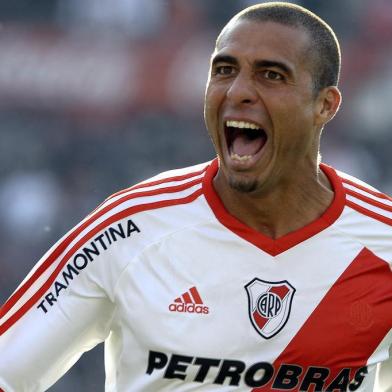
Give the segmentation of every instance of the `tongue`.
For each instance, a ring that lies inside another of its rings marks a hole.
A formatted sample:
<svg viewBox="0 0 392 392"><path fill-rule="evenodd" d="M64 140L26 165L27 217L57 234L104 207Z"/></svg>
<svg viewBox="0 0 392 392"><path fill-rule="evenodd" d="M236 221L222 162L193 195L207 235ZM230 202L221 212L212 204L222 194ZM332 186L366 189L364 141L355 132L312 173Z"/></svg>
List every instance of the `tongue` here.
<svg viewBox="0 0 392 392"><path fill-rule="evenodd" d="M250 156L254 155L261 149L265 142L265 139L261 136L253 139L249 139L245 134L240 134L233 140L231 151L236 154L240 156L250 155Z"/></svg>

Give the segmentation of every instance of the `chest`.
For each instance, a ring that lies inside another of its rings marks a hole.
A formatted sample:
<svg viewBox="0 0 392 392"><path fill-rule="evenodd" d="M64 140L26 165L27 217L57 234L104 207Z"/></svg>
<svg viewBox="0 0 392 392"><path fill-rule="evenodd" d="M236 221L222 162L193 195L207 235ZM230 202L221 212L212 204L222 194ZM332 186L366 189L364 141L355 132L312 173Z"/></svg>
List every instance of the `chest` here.
<svg viewBox="0 0 392 392"><path fill-rule="evenodd" d="M137 347L146 353L147 371L162 371L164 375L201 382L208 380L233 385L244 383L249 386L259 387L273 383L306 383L323 387L337 379L337 385L363 378L365 366L392 326L392 284L389 266L368 250L355 244L320 238L274 257L238 238L203 233L198 235L180 234L150 247L124 272L118 286L119 322L131 346L137 341Z"/></svg>

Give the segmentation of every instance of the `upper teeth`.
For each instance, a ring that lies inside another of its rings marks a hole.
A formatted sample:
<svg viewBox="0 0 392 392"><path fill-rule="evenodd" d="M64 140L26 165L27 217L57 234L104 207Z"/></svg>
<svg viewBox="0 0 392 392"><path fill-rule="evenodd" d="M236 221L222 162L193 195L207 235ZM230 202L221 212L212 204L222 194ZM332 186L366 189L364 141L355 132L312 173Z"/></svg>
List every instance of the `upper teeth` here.
<svg viewBox="0 0 392 392"><path fill-rule="evenodd" d="M260 129L260 127L254 123L247 122L243 121L238 121L230 120L226 122L226 126L230 127L243 128L256 129Z"/></svg>

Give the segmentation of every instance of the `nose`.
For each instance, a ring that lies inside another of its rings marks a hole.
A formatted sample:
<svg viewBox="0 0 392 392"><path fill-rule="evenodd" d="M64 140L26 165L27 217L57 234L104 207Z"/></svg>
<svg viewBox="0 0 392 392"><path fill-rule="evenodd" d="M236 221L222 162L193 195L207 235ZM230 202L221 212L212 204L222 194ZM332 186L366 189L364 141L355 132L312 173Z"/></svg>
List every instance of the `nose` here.
<svg viewBox="0 0 392 392"><path fill-rule="evenodd" d="M251 77L240 72L233 80L226 93L227 98L234 104L238 105L245 104L249 105L254 103L258 100L258 95L255 87L254 82Z"/></svg>

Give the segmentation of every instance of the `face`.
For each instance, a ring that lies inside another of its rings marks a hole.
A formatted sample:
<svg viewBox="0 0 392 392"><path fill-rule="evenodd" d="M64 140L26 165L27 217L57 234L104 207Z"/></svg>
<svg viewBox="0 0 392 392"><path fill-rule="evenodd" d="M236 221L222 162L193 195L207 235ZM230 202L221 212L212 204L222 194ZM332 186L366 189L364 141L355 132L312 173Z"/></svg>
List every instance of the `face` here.
<svg viewBox="0 0 392 392"><path fill-rule="evenodd" d="M316 115L318 109L317 99L314 95L310 63L305 56L309 38L306 32L299 29L271 22L236 21L227 26L217 45L212 57L210 73L205 96L205 121L220 161L220 168L214 183L221 187L227 186L243 192L264 192L306 170L314 169L317 164L319 132L321 128Z"/></svg>

